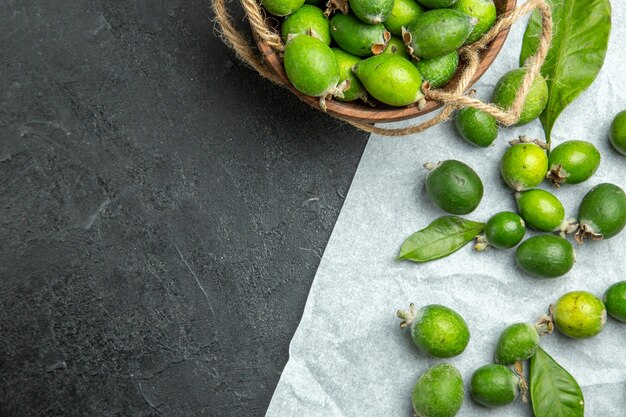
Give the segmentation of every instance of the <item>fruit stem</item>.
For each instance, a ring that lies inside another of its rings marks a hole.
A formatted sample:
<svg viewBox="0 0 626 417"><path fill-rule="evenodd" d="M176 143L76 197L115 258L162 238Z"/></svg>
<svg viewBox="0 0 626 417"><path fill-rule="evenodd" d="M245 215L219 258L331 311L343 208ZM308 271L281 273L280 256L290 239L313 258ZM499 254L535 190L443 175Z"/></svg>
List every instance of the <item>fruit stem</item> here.
<svg viewBox="0 0 626 417"><path fill-rule="evenodd" d="M400 324L400 328L404 328L411 325L415 318L417 311L415 306L414 303L411 303L408 310L397 310L396 315L399 318L403 320Z"/></svg>
<svg viewBox="0 0 626 417"><path fill-rule="evenodd" d="M523 369L523 361L516 361L514 365L514 369L516 373L520 379L519 386L521 393L521 400L524 404L528 402L527 394L528 390L528 384L526 381Z"/></svg>

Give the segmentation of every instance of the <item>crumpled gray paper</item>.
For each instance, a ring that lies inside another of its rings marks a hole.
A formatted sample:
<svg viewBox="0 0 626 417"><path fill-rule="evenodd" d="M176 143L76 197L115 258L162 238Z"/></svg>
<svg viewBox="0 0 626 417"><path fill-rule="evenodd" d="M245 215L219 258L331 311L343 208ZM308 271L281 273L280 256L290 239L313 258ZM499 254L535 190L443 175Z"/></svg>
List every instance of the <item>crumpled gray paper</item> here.
<svg viewBox="0 0 626 417"><path fill-rule="evenodd" d="M474 252L469 245L447 258L425 264L393 261L404 238L444 214L431 204L424 193L425 162L459 158L477 170L485 185L485 195L477 211L465 217L484 222L495 212L516 209L513 195L500 178L498 161L507 147L507 141L521 134L543 138L539 121L519 128L501 129L495 145L485 150L465 144L449 122L414 136L398 138L371 137L313 283L301 322L290 345L290 356L267 412L266 417L321 416L325 417L412 416L411 394L416 378L430 366L446 361L459 368L467 385L473 370L493 361L495 345L502 329L515 322L533 322L561 295L572 290L588 290L600 296L611 283L626 279L626 231L610 240L576 245L577 262L570 274L554 280L535 279L519 272L514 264L514 250ZM588 182L555 190L545 183L542 187L551 190L563 202L569 215L575 216L580 199L595 184L611 181L626 189L626 158L617 154L608 143L607 130L614 115L626 107L626 5L613 0L613 26L607 60L595 83L562 114L553 131L554 145L573 138L594 142L603 156L599 171ZM557 333L542 339L542 346L577 379L584 392L587 417L626 417L626 325L610 318L602 334L587 340L571 340ZM464 354L444 361L423 355L412 344L408 331L401 331L394 310L407 307L411 301L420 306L432 303L445 304L462 314L471 329L471 341ZM502 52L477 86L479 98L488 98L500 75L517 66L524 23L516 23ZM532 416L529 406L518 402L511 406L490 410L473 403L466 388L466 399L458 416Z"/></svg>

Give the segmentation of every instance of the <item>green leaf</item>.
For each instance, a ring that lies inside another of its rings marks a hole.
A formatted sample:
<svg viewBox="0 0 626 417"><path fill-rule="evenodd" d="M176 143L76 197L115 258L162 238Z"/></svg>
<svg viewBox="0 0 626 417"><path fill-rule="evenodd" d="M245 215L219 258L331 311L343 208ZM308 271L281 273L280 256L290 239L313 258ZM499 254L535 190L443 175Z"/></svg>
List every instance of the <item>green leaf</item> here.
<svg viewBox="0 0 626 417"><path fill-rule="evenodd" d="M533 411L535 417L584 417L584 398L580 387L574 378L549 355L545 351L538 347L530 362L530 392Z"/></svg>
<svg viewBox="0 0 626 417"><path fill-rule="evenodd" d="M415 233L405 240L401 248L397 259L402 259L417 262L426 262L444 257L456 251L462 247L484 230L484 223L475 222L454 216L445 216L436 220L426 228Z"/></svg>
<svg viewBox="0 0 626 417"><path fill-rule="evenodd" d="M609 0L548 0L553 10L553 34L551 46L541 71L548 83L549 95L548 102L540 117L548 143L549 143L552 129L561 112L584 91L591 85L603 65L607 50L611 26L611 6ZM541 15L536 12L532 16L524 36L520 58L520 64L535 52L538 46L541 29Z"/></svg>

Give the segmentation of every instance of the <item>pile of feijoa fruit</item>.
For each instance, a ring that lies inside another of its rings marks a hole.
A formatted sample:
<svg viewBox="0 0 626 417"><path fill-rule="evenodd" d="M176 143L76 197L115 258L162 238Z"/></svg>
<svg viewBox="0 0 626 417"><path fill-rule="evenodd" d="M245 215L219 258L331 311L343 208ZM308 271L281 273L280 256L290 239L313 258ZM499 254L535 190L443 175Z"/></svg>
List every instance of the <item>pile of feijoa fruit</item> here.
<svg viewBox="0 0 626 417"><path fill-rule="evenodd" d="M493 0L330 0L327 5L320 0L261 0L267 12L282 19L280 28L285 47L283 59L287 76L295 88L303 94L320 98L320 106L325 110L325 99L332 98L347 102L361 99L373 105L376 101L393 106L406 106L423 100L422 84L426 80L432 88L442 87L452 79L459 64L458 49L479 39L492 27L496 19L496 8Z"/></svg>

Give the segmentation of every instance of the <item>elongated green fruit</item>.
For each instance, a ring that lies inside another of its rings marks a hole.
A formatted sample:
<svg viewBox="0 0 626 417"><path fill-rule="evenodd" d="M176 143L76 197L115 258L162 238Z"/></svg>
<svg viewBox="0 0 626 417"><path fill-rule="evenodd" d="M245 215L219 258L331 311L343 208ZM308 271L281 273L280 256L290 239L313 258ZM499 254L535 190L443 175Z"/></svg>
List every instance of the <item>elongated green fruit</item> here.
<svg viewBox="0 0 626 417"><path fill-rule="evenodd" d="M464 397L464 388L461 374L455 367L449 364L443 363L432 367L419 377L414 388L412 396L412 401L414 410L417 416L424 417L452 417L456 415L461 407Z"/></svg>
<svg viewBox="0 0 626 417"><path fill-rule="evenodd" d="M349 0L350 9L362 22L369 24L376 24L384 22L388 18L392 11L394 4L394 0Z"/></svg>
<svg viewBox="0 0 626 417"><path fill-rule="evenodd" d="M391 13L385 21L384 25L393 35L400 36L402 35L402 27L407 26L419 16L424 13L424 8L418 3L413 0L395 0Z"/></svg>
<svg viewBox="0 0 626 417"><path fill-rule="evenodd" d="M370 25L362 22L352 15L345 15L338 13L333 16L330 24L331 34L336 43L344 50L353 55L365 57L382 53L390 39L391 35L382 24Z"/></svg>
<svg viewBox="0 0 626 417"><path fill-rule="evenodd" d="M304 5L294 13L285 18L281 26L281 34L284 42L287 43L289 34L301 34L310 35L318 38L330 46L331 40L329 20L324 16L324 12L319 8L311 5Z"/></svg>
<svg viewBox="0 0 626 417"><path fill-rule="evenodd" d="M403 39L407 45L409 51L414 57L422 59L431 59L446 55L458 49L466 41L474 26L476 20L459 11L450 9L435 9L427 12L421 15L410 24L403 31Z"/></svg>
<svg viewBox="0 0 626 417"><path fill-rule="evenodd" d="M340 81L347 80L349 83L349 88L343 92L344 97L338 99L338 100L347 102L359 99L366 100L367 98L367 93L364 86L354 74L352 68L362 60L358 57L351 55L339 48L332 48L333 53L334 53L340 68Z"/></svg>
<svg viewBox="0 0 626 417"><path fill-rule="evenodd" d="M578 216L580 227L576 235L576 239L579 243L583 242L585 238L591 238L595 240L607 239L613 237L623 230L626 225L626 195L622 189L616 185L608 183L604 183L596 186L589 191L583 199L579 207Z"/></svg>
<svg viewBox="0 0 626 417"><path fill-rule="evenodd" d="M394 106L405 106L416 102L424 97L421 88L421 78L419 73L415 67L406 59L396 55L382 54L364 60L355 65L353 71L365 87L370 95L383 103Z"/></svg>

